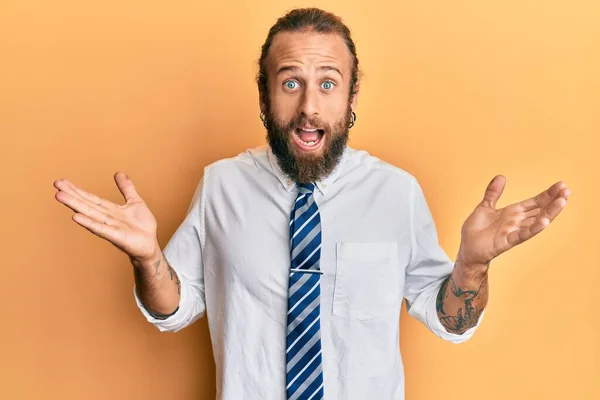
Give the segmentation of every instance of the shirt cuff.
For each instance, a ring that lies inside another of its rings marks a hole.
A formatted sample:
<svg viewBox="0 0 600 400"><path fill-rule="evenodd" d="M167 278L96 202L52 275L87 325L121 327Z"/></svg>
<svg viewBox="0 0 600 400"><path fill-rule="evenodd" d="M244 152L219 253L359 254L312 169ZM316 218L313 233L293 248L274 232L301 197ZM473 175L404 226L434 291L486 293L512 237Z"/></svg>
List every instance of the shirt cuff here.
<svg viewBox="0 0 600 400"><path fill-rule="evenodd" d="M174 332L180 329L180 325L181 304L183 304L184 299L183 297L185 292L182 291L180 300L180 304L176 312L168 317L164 319L155 318L145 307L138 296L136 291L136 287L134 284L133 289L134 298L138 307L148 322L152 323L158 330L162 332L169 331Z"/></svg>
<svg viewBox="0 0 600 400"><path fill-rule="evenodd" d="M469 340L481 323L485 312L485 308L479 317L477 324L466 331L462 334L459 334L448 332L441 322L438 316L436 303L437 297L437 291L435 296L430 296L429 303L427 307L426 318L427 324L430 330L437 336L447 341L458 344Z"/></svg>

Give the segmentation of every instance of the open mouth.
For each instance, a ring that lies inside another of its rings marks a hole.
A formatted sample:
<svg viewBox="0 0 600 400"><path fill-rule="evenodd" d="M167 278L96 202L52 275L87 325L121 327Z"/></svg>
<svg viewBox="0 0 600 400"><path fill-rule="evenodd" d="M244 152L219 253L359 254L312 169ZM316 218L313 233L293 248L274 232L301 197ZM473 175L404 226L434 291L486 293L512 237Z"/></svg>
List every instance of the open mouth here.
<svg viewBox="0 0 600 400"><path fill-rule="evenodd" d="M296 128L293 133L294 140L296 144L301 150L306 151L312 151L316 150L322 146L325 131L322 129L310 127L303 127L301 128Z"/></svg>

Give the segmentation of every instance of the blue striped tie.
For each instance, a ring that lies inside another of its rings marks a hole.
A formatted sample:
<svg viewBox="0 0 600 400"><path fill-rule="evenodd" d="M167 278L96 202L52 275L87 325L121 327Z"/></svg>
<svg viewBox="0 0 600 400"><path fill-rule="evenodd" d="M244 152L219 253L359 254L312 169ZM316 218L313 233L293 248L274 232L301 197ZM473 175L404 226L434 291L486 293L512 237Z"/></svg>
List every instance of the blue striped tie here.
<svg viewBox="0 0 600 400"><path fill-rule="evenodd" d="M320 323L320 273L321 226L319 211L313 195L315 184L300 184L298 194L290 218L291 266L289 282L286 349L286 388L288 400L318 400L323 398L323 380Z"/></svg>

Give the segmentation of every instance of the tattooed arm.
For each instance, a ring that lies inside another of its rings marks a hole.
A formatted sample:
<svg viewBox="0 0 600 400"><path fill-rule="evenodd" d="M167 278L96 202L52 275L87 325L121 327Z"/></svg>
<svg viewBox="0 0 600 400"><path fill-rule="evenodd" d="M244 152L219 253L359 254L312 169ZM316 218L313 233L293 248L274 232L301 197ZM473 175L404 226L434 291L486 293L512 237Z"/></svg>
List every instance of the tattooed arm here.
<svg viewBox="0 0 600 400"><path fill-rule="evenodd" d="M158 319L165 319L174 314L178 311L181 295L181 282L173 268L169 265L162 252L159 250L154 258L148 262L142 263L134 259L131 259L133 266L137 294L146 309L154 317Z"/></svg>
<svg viewBox="0 0 600 400"><path fill-rule="evenodd" d="M436 303L437 313L441 323L449 333L462 334L467 330L475 326L488 301L488 272L489 264L473 266L467 266L457 261L452 273L443 283L438 294Z"/></svg>

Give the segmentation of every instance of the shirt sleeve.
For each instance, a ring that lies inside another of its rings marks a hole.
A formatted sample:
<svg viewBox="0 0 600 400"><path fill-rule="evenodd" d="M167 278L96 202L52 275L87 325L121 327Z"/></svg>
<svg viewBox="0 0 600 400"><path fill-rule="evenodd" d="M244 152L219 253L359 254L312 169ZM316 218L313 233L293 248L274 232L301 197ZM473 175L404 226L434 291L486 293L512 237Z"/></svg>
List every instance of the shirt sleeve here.
<svg viewBox="0 0 600 400"><path fill-rule="evenodd" d="M177 311L165 319L155 318L145 307L138 296L134 283L133 293L137 305L147 321L155 325L159 331L176 332L190 325L203 316L205 312L205 297L202 246L204 239L204 223L203 201L204 179L200 179L184 219L163 250L164 257L175 271L181 283L181 290L179 307Z"/></svg>
<svg viewBox="0 0 600 400"><path fill-rule="evenodd" d="M412 216L411 234L412 238L412 251L411 260L406 269L405 288L405 296L408 313L420 321L437 336L445 340L455 343L464 342L471 338L483 318L483 312L480 316L477 324L462 334L449 333L441 323L438 317L436 303L438 293L443 282L453 271L454 263L440 246L434 221L421 187L415 178L412 184L412 196L411 200Z"/></svg>

